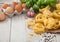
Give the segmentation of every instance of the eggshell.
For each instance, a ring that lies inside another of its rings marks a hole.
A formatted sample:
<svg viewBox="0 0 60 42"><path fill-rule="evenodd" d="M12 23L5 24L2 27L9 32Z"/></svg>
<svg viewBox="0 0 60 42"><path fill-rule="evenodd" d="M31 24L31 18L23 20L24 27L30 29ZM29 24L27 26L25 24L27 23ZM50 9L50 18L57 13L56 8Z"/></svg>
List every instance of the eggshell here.
<svg viewBox="0 0 60 42"><path fill-rule="evenodd" d="M16 15L20 15L22 12L23 11L19 12L18 12L15 10L14 14Z"/></svg>
<svg viewBox="0 0 60 42"><path fill-rule="evenodd" d="M7 13L12 14L14 11L15 10L11 7L6 7L8 8L4 11Z"/></svg>
<svg viewBox="0 0 60 42"><path fill-rule="evenodd" d="M28 10L24 8L23 7L22 14L27 14Z"/></svg>
<svg viewBox="0 0 60 42"><path fill-rule="evenodd" d="M15 6L19 3L15 2L12 2L12 4L10 4L12 8L13 7L15 10Z"/></svg>
<svg viewBox="0 0 60 42"><path fill-rule="evenodd" d="M19 5L19 4L15 6L15 9L19 14L22 10L22 5Z"/></svg>
<svg viewBox="0 0 60 42"><path fill-rule="evenodd" d="M16 2L12 2L12 3L15 7L18 3Z"/></svg>
<svg viewBox="0 0 60 42"><path fill-rule="evenodd" d="M22 3L22 8L26 8L26 4L24 3Z"/></svg>
<svg viewBox="0 0 60 42"><path fill-rule="evenodd" d="M7 9L5 8L9 7L9 4L4 4L3 3L2 8Z"/></svg>
<svg viewBox="0 0 60 42"><path fill-rule="evenodd" d="M11 7L6 7L8 8L4 10L6 15L10 16L8 17L13 17L14 13L14 9Z"/></svg>
<svg viewBox="0 0 60 42"><path fill-rule="evenodd" d="M6 19L6 15L2 12L0 10L0 21L2 21Z"/></svg>

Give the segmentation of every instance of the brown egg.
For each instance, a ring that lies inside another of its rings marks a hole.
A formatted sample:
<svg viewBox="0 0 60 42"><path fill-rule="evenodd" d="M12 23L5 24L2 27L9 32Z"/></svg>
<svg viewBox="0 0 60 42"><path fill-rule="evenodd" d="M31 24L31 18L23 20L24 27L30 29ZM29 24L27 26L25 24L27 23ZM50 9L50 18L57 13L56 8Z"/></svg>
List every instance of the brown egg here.
<svg viewBox="0 0 60 42"><path fill-rule="evenodd" d="M14 6L14 7L19 3L15 2L12 2L12 3Z"/></svg>
<svg viewBox="0 0 60 42"><path fill-rule="evenodd" d="M24 3L22 3L22 8L26 8L26 4Z"/></svg>
<svg viewBox="0 0 60 42"><path fill-rule="evenodd" d="M0 21L2 21L6 19L6 15L2 12L0 12Z"/></svg>
<svg viewBox="0 0 60 42"><path fill-rule="evenodd" d="M10 6L8 4L4 4L1 6L5 9Z"/></svg>
<svg viewBox="0 0 60 42"><path fill-rule="evenodd" d="M15 11L14 10L12 7L7 7L5 11L6 13L11 14Z"/></svg>
<svg viewBox="0 0 60 42"><path fill-rule="evenodd" d="M15 10L17 10L17 12L21 12L22 10L22 5L19 5L19 4L15 6Z"/></svg>

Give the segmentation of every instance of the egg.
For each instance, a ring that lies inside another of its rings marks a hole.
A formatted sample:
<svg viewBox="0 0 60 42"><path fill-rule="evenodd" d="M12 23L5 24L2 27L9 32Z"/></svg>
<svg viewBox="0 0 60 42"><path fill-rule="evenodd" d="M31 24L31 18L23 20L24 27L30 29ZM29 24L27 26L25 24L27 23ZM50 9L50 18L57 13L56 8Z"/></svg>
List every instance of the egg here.
<svg viewBox="0 0 60 42"><path fill-rule="evenodd" d="M15 6L15 9L18 13L22 11L22 5L19 5L19 4Z"/></svg>
<svg viewBox="0 0 60 42"><path fill-rule="evenodd" d="M9 14L13 14L14 10L12 7L7 7L5 11L5 12Z"/></svg>
<svg viewBox="0 0 60 42"><path fill-rule="evenodd" d="M2 21L6 19L6 15L2 12L0 10L0 21Z"/></svg>
<svg viewBox="0 0 60 42"><path fill-rule="evenodd" d="M8 4L4 4L3 3L2 8L6 9L6 8L10 6Z"/></svg>
<svg viewBox="0 0 60 42"><path fill-rule="evenodd" d="M26 4L24 3L22 3L22 8L26 8Z"/></svg>
<svg viewBox="0 0 60 42"><path fill-rule="evenodd" d="M14 6L14 7L19 3L15 2L12 2L12 3Z"/></svg>

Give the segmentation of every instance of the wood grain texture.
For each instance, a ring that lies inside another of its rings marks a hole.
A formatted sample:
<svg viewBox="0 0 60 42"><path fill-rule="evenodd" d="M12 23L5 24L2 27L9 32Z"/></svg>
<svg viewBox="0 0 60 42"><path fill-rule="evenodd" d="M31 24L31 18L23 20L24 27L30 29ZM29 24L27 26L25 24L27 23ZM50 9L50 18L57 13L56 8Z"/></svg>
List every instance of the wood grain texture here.
<svg viewBox="0 0 60 42"><path fill-rule="evenodd" d="M11 35L11 42L26 42L26 36L25 25L24 18L23 20L22 16L15 16L17 17L13 17L12 22Z"/></svg>
<svg viewBox="0 0 60 42"><path fill-rule="evenodd" d="M0 22L0 42L9 42L10 30L10 23L11 23L10 19L9 19L4 20L6 21Z"/></svg>

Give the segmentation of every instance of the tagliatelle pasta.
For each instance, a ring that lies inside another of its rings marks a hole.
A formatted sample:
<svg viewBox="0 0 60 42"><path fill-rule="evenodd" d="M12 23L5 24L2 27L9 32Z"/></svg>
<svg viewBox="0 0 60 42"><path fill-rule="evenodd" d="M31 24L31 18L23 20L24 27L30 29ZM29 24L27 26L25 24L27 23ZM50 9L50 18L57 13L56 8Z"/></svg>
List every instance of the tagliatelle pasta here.
<svg viewBox="0 0 60 42"><path fill-rule="evenodd" d="M35 24L35 20L28 20L27 23L29 25L26 25L30 28L34 28L33 27Z"/></svg>
<svg viewBox="0 0 60 42"><path fill-rule="evenodd" d="M42 17L43 15L44 14L39 14L35 17L35 21L38 23L42 23L43 21Z"/></svg>
<svg viewBox="0 0 60 42"><path fill-rule="evenodd" d="M30 23L30 26L33 26L33 29L35 33L39 34L44 33L46 30L50 30L50 29L58 29L60 27L60 10L56 10L52 12L49 10L49 8L47 9L47 8L44 8L43 10L41 10L41 13L40 13L35 17L35 19L33 20L33 22L32 22L32 20L29 20L30 22L29 23ZM31 24L31 23L33 23ZM28 25L29 25L29 24ZM32 25L33 24L33 25Z"/></svg>
<svg viewBox="0 0 60 42"><path fill-rule="evenodd" d="M55 19L51 17L50 19L49 17L47 23L46 28L48 29L52 29L52 27L56 24Z"/></svg>
<svg viewBox="0 0 60 42"><path fill-rule="evenodd" d="M46 8L40 9L38 10L41 12L45 11L46 10L50 10L50 7L48 5Z"/></svg>
<svg viewBox="0 0 60 42"><path fill-rule="evenodd" d="M56 4L56 9L59 10L60 10L60 4Z"/></svg>
<svg viewBox="0 0 60 42"><path fill-rule="evenodd" d="M59 18L60 20L60 10L55 10L53 13L53 14L55 18Z"/></svg>
<svg viewBox="0 0 60 42"><path fill-rule="evenodd" d="M36 23L33 28L33 29L35 33L40 34L45 32L45 26L44 28L43 24L39 23Z"/></svg>

